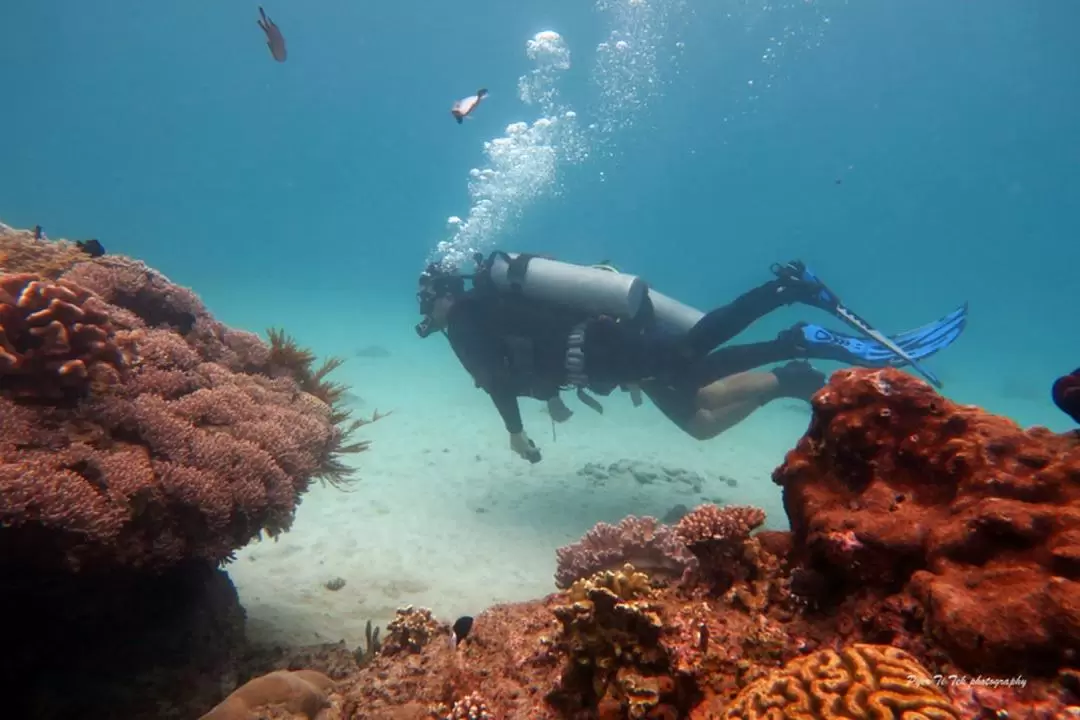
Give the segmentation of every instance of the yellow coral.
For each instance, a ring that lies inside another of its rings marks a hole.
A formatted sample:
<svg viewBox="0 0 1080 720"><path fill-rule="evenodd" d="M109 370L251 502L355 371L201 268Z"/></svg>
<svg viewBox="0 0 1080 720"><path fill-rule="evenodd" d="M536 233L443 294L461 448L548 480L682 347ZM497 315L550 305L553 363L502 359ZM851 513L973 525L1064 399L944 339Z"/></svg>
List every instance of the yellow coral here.
<svg viewBox="0 0 1080 720"><path fill-rule="evenodd" d="M652 592L650 580L646 574L637 572L631 564L625 564L621 570L596 573L592 577L575 581L567 592L568 599L572 602L580 602L586 600L589 596L591 591L601 588L612 592L619 601L628 601L651 596Z"/></svg>
<svg viewBox="0 0 1080 720"><path fill-rule="evenodd" d="M726 720L960 720L960 713L936 685L926 669L910 654L890 646L855 644L840 651L824 650L795 660L744 688L722 716Z"/></svg>

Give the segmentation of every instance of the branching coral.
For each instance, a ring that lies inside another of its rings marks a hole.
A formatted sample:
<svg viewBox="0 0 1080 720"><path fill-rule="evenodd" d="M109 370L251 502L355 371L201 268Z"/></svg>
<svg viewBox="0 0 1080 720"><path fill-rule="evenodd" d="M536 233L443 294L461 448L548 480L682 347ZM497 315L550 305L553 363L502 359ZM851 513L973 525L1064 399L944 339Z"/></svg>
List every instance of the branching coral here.
<svg viewBox="0 0 1080 720"><path fill-rule="evenodd" d="M703 575L716 589L725 590L734 582L744 578L749 569L745 558L744 545L750 537L750 533L765 521L765 513L758 508L747 506L730 506L702 505L681 518L675 527L675 533L701 562Z"/></svg>
<svg viewBox="0 0 1080 720"><path fill-rule="evenodd" d="M0 394L19 401L53 401L83 397L93 384L110 384L116 382L127 361L119 345L105 304L86 290L71 282L45 280L33 274L0 275Z"/></svg>
<svg viewBox="0 0 1080 720"><path fill-rule="evenodd" d="M380 652L387 655L402 653L416 653L422 650L436 634L445 633L447 629L436 621L429 609L407 606L396 611L395 618L387 625L385 638L382 642Z"/></svg>
<svg viewBox="0 0 1080 720"><path fill-rule="evenodd" d="M683 580L697 569L697 560L671 527L661 524L655 518L628 516L617 524L599 523L577 542L560 548L556 552L557 557L556 586L564 590L577 580L605 570L613 570L629 563L655 579Z"/></svg>
<svg viewBox="0 0 1080 720"><path fill-rule="evenodd" d="M856 644L840 651L824 650L795 660L743 689L722 715L723 720L860 720L864 718L918 718L922 720L961 720L961 716L920 663L906 652L889 646Z"/></svg>

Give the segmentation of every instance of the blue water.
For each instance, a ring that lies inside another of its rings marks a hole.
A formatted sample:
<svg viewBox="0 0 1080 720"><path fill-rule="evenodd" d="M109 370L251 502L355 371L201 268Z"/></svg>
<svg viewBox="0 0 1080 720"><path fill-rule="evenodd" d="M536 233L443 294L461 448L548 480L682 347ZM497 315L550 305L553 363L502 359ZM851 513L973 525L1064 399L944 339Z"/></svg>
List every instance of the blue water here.
<svg viewBox="0 0 1080 720"><path fill-rule="evenodd" d="M534 69L525 45L539 30L559 31L573 61L558 77L560 109L572 108L588 159L558 159L552 184L516 207L517 221L483 239L487 248L527 249L585 263L607 258L684 301L707 310L767 277L767 265L798 256L807 261L859 312L887 331L920 325L965 300L971 301L971 326L959 343L932 362L955 397L1061 430L1069 425L1047 400L1051 379L1080 365L1080 338L1073 313L1080 262L1080 43L1080 6L1072 0L1009 1L885 0L876 3L648 0L654 24L620 26L619 0L607 12L580 0L358 3L273 0L265 7L290 42L287 63L272 62L256 23L256 4L202 0L165 4L131 0L13 0L0 5L0 82L7 104L0 116L0 219L17 227L42 224L51 237L99 237L109 250L143 258L176 281L196 288L220 319L252 330L281 324L320 352L344 352L377 341L431 354L429 373L446 369L452 358L411 338L416 275L439 242L451 238L447 217L467 217L469 169L485 167L484 142L502 137L511 121L533 122L546 111L518 99L518 78ZM615 29L630 33L632 64L597 70L597 47ZM458 127L448 115L449 103L481 86L492 92L473 119ZM650 101L605 107L601 92L619 71ZM752 330L764 338L798 317L788 309ZM587 129L604 119L616 118L607 132Z"/></svg>

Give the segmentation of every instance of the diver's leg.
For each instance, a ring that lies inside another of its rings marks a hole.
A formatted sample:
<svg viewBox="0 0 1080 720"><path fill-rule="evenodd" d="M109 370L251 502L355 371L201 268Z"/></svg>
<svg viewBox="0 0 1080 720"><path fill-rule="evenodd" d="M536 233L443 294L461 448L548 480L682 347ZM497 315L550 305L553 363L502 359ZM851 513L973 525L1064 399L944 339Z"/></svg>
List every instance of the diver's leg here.
<svg viewBox="0 0 1080 720"><path fill-rule="evenodd" d="M700 389L697 395L698 410L687 422L686 431L696 439L705 440L713 438L738 424L759 408L776 399L786 397L809 401L810 397L824 386L826 376L805 362L795 361L768 372L746 372L722 379Z"/></svg>
<svg viewBox="0 0 1080 720"><path fill-rule="evenodd" d="M718 379L692 392L651 381L642 384L642 389L665 416L693 438L700 440L711 439L741 422L763 405L780 398L794 398L809 401L810 397L825 385L825 375L804 362L795 361L766 372L744 372Z"/></svg>
<svg viewBox="0 0 1080 720"><path fill-rule="evenodd" d="M813 276L797 274L792 268L802 268L802 263L793 262L783 266L774 266L773 271L778 277L743 294L727 305L713 310L705 315L689 330L684 342L691 352L702 355L730 340L743 331L758 319L782 306L800 302L820 307L819 296L822 287Z"/></svg>

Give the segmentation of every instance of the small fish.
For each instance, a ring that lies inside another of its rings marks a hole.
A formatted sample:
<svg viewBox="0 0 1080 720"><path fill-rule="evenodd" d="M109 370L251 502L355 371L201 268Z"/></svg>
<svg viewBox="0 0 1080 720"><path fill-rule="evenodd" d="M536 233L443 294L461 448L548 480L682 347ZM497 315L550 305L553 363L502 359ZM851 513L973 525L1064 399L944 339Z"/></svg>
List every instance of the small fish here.
<svg viewBox="0 0 1080 720"><path fill-rule="evenodd" d="M452 632L450 638L450 649L455 650L460 642L466 639L473 625L473 618L469 616L462 616L456 620L452 627Z"/></svg>
<svg viewBox="0 0 1080 720"><path fill-rule="evenodd" d="M105 250L102 244L96 238L84 241L80 240L75 242L75 245L86 254L93 258L99 257L105 254Z"/></svg>
<svg viewBox="0 0 1080 720"><path fill-rule="evenodd" d="M36 224L33 229L34 233L34 240L42 240L45 236L42 226Z"/></svg>
<svg viewBox="0 0 1080 720"><path fill-rule="evenodd" d="M451 109L451 113L459 125L463 122L464 118L468 117L488 94L488 90L483 88L478 90L476 94L462 99L455 102Z"/></svg>
<svg viewBox="0 0 1080 720"><path fill-rule="evenodd" d="M279 62L285 62L287 55L285 40L279 28L266 14L263 8L260 6L258 8L261 18L257 23L267 36L267 45L274 59Z"/></svg>

